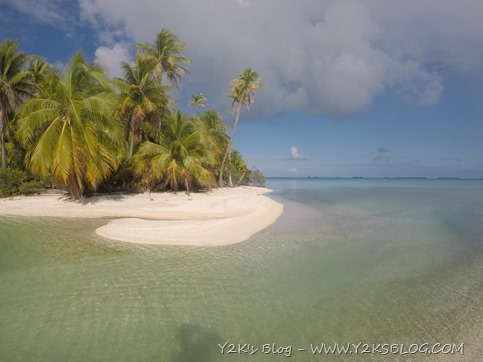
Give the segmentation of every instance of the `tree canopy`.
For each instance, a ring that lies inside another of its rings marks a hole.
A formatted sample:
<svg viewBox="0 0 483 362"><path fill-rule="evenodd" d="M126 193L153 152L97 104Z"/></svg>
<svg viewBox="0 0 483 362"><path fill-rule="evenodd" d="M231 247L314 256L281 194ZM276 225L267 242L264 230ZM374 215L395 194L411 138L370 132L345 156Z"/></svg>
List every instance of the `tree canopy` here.
<svg viewBox="0 0 483 362"><path fill-rule="evenodd" d="M240 153L231 148L241 106L249 106L253 101L254 91L260 87L258 75L250 69L239 73L240 78L232 83L231 96L236 112L235 126L230 137L226 134L228 127L216 110L210 109L199 112L207 105L206 97L201 93L194 94L188 103L196 108L196 114L192 116L175 108L176 104L170 94L170 90L181 85L182 76L188 72L184 65L191 63L184 53L185 45L170 31L162 28L152 44L137 44L138 52L132 61L122 63L123 77L111 79L99 64L89 62L80 51L76 53L62 71L57 70L42 57L18 51L18 42L6 38L0 45L0 134L3 172L0 184L0 196L27 191L28 187L21 187L24 181L37 190L41 183L64 189L77 199L101 189L111 190L116 188L140 190L170 189L190 191L215 187L217 178L224 181L223 170L227 168L229 176L228 184L233 186L232 175L238 183L248 183L250 172ZM13 156L7 157L7 149Z"/></svg>

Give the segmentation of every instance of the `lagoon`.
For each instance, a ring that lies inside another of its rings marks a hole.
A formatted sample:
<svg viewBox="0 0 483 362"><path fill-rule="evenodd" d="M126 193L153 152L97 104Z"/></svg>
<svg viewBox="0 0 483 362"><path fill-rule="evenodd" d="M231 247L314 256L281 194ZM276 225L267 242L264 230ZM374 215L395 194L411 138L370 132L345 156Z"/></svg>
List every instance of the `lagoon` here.
<svg viewBox="0 0 483 362"><path fill-rule="evenodd" d="M310 347L322 343L465 344L464 356L456 354L453 360L478 360L483 354L480 341L483 329L483 180L270 179L266 185L275 191L269 196L284 204L284 214L273 224L242 243L215 247L147 246L116 242L98 236L95 231L105 220L3 217L0 221L0 361L224 361L251 361L286 360L285 354L263 354L262 347L267 344L286 351L291 347L292 359L303 361L318 360L311 354ZM226 343L261 348L251 356L244 352L226 355L219 346ZM381 361L381 356L367 354L350 357ZM412 360L421 360L428 356L418 354ZM434 354L436 360L448 357Z"/></svg>

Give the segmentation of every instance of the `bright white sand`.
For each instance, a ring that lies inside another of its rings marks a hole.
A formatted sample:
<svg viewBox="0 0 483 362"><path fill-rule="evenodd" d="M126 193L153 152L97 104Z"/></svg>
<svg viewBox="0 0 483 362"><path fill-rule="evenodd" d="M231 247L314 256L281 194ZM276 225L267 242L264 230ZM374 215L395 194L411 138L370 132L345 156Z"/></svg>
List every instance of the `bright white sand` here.
<svg viewBox="0 0 483 362"><path fill-rule="evenodd" d="M96 196L80 201L74 201L65 195L55 194L32 196L21 196L0 200L0 215L94 218L116 218L96 230L99 235L115 240L145 244L191 245L206 246L224 245L243 241L271 224L281 215L283 208L281 204L265 196L271 190L255 187L220 188L206 193L193 193L189 196L181 191L177 194L165 193Z"/></svg>

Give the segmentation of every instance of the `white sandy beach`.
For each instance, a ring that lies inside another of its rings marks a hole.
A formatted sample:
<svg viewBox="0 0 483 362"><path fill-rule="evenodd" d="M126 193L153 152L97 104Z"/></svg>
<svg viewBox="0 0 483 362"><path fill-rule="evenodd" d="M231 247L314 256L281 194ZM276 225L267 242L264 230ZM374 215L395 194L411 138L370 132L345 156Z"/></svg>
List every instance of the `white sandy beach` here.
<svg viewBox="0 0 483 362"><path fill-rule="evenodd" d="M0 200L0 215L43 217L100 218L113 218L95 231L101 236L120 241L147 244L214 246L241 242L273 223L282 213L283 205L265 196L270 190L257 187L220 188L206 193L193 193L189 196L185 193L155 193L95 196L81 201L74 201L66 195L58 194L49 194L33 196L19 196Z"/></svg>

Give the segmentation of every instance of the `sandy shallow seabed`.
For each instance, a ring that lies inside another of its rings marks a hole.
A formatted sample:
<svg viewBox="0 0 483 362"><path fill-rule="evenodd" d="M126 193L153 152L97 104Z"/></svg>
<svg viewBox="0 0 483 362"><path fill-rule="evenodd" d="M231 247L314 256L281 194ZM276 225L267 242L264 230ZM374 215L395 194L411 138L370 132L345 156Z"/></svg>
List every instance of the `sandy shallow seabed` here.
<svg viewBox="0 0 483 362"><path fill-rule="evenodd" d="M94 196L81 201L74 201L64 194L54 194L31 196L21 196L0 200L0 215L45 217L116 218L95 231L103 237L121 241L146 244L185 245L212 246L241 242L273 223L283 213L283 205L263 195L272 190L256 187L219 188L205 193L193 193L189 196L185 193L155 193Z"/></svg>

